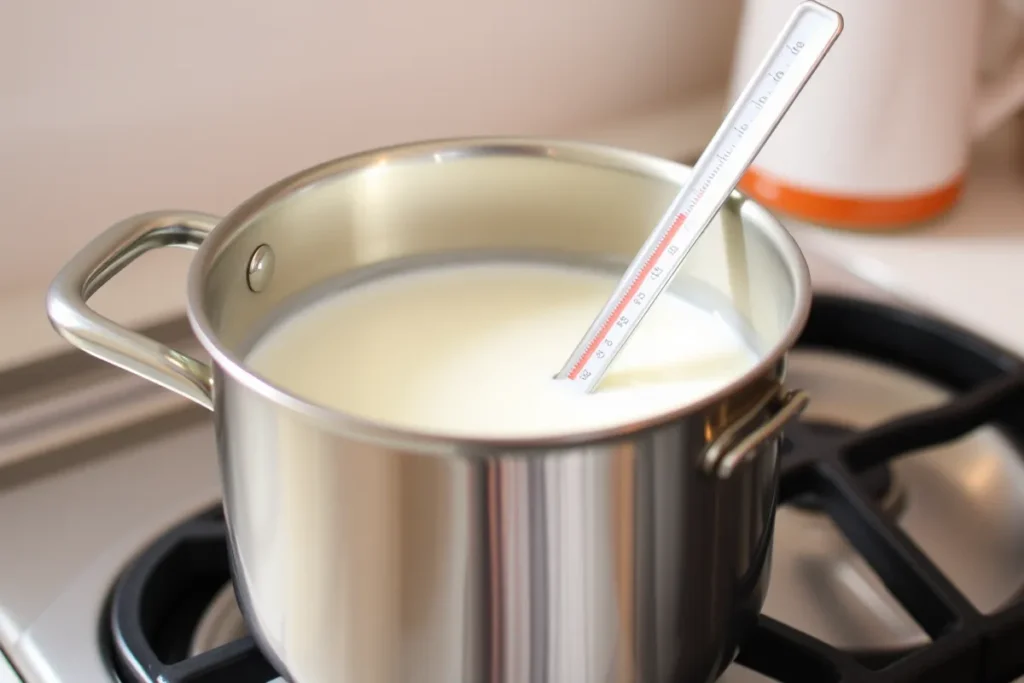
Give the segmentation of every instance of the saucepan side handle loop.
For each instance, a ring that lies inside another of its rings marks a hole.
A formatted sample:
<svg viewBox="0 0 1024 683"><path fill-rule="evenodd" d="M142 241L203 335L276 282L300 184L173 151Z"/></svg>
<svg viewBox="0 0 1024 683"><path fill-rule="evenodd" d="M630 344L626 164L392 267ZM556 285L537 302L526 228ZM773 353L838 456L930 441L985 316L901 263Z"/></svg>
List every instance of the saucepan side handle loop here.
<svg viewBox="0 0 1024 683"><path fill-rule="evenodd" d="M147 379L187 398L208 409L213 410L213 384L211 368L207 364L117 324L90 308L86 301L110 279L142 254L152 249L169 246L197 249L220 219L204 213L167 211L141 214L117 223L95 238L63 267L52 283L47 294L47 313L55 329L73 345L92 355Z"/></svg>
<svg viewBox="0 0 1024 683"><path fill-rule="evenodd" d="M723 431L707 449L704 461L704 470L724 479L729 477L739 465L749 459L761 444L779 435L786 424L796 417L805 409L809 402L809 395L802 390L785 391L780 385L776 391L766 393L764 397L743 416ZM770 417L751 431L749 425L766 409L771 411Z"/></svg>

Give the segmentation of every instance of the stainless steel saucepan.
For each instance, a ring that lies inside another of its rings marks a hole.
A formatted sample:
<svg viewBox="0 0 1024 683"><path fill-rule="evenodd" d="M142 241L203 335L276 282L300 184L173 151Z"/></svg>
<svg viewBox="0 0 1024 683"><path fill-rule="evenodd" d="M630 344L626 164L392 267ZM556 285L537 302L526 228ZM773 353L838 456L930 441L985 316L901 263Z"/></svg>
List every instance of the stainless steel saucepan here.
<svg viewBox="0 0 1024 683"><path fill-rule="evenodd" d="M605 264L623 270L690 170L682 165L632 152L584 144L528 139L461 139L398 146L350 156L301 172L255 195L224 218L189 212L151 213L130 218L99 235L63 268L49 290L47 305L52 324L73 345L192 399L214 412L237 597L255 637L282 674L296 683L705 683L727 665L765 596L772 544L779 431L808 401L803 392L782 389L786 355L805 323L811 298L806 264L791 237L763 208L734 193L672 284L700 305L731 304L736 324L762 354L756 367L712 396L670 414L629 426L538 441L472 441L398 430L309 403L251 372L244 359L256 340L286 311L341 282L418 261L500 254ZM117 325L88 308L87 299L137 255L163 245L198 249L188 277L188 314L195 334L214 360L210 366Z"/></svg>

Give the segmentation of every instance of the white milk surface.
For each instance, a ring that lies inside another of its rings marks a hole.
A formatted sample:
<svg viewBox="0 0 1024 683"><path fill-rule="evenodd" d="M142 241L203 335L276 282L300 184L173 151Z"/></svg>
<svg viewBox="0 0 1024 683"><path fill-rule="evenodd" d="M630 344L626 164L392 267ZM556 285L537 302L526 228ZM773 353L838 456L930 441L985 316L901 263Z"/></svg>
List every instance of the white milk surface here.
<svg viewBox="0 0 1024 683"><path fill-rule="evenodd" d="M747 371L758 358L725 320L667 292L658 299L593 394L583 394L554 378L614 289L618 278L598 272L554 265L505 262L484 262L419 269L363 283L324 298L285 319L259 340L247 359L248 365L270 382L307 401L405 429L462 437L489 438L526 438L560 435L618 426L679 408L705 397Z"/></svg>

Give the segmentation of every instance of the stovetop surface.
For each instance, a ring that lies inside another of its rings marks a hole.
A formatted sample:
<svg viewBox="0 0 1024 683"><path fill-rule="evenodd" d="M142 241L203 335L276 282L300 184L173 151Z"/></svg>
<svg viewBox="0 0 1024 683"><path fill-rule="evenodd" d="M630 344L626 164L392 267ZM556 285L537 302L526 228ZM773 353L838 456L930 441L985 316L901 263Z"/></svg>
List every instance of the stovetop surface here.
<svg viewBox="0 0 1024 683"><path fill-rule="evenodd" d="M45 456L0 468L0 542L4 559L0 576L0 646L27 683L107 683L113 681L108 602L115 583L134 557L173 527L217 504L219 494L212 428L207 414L182 404L140 426L49 451ZM921 450L896 462L888 476L861 480L898 529L910 537L979 613L988 613L1014 598L1024 580L1024 468L1010 443L992 428L983 428L949 444ZM886 588L862 556L852 548L831 518L803 499L803 508L789 504L778 511L772 578L764 614L838 648L876 651L925 645L930 638ZM814 398L804 420L818 432L803 437L828 439L849 429L863 429L906 413L941 404L949 395L945 389L867 360L841 357L820 349L793 353L788 383L808 390ZM216 647L245 633L229 591L211 587L209 593L219 595L187 639L192 653ZM883 295L812 260L816 286L877 299ZM752 683L772 680L734 664L721 679L726 683Z"/></svg>

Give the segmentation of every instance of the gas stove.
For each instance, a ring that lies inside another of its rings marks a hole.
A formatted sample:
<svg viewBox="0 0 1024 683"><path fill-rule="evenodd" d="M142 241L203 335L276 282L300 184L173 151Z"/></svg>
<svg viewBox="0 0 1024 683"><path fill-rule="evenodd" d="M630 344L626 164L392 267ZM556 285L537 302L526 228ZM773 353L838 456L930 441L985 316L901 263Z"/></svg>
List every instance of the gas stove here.
<svg viewBox="0 0 1024 683"><path fill-rule="evenodd" d="M812 394L811 408L787 430L770 588L762 619L720 681L724 683L1012 681L1024 674L1024 605L1018 599L1024 575L1024 361L955 326L936 320L849 275L825 259L809 254L816 294L810 322L790 363L788 383ZM76 353L13 371L0 381L0 548L0 646L12 666L7 674L0 660L0 683L106 683L263 683L280 680L250 639L231 590L224 523L219 513L215 444L210 416L161 390ZM180 346L188 330L180 320L150 332Z"/></svg>

